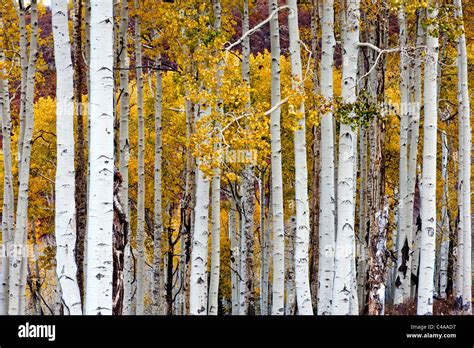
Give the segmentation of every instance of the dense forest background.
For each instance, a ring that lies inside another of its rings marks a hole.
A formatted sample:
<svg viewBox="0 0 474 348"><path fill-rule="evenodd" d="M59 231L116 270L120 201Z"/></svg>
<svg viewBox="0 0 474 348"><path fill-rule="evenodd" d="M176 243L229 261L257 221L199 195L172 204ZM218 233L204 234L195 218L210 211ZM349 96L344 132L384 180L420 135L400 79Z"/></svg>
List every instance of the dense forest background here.
<svg viewBox="0 0 474 348"><path fill-rule="evenodd" d="M472 266L470 189L471 119L464 106L472 101L473 83L466 85L467 101L463 98L462 69L466 69L465 81L472 81L474 61L474 2L464 1L460 18L460 1L324 0L298 1L296 20L291 20L295 1L241 0L114 1L112 7L93 0L53 1L49 3L6 0L0 4L0 50L2 134L0 171L2 208L1 314L98 314L139 314L454 314L472 314ZM90 168L90 156L111 147L113 174L102 177ZM113 130L94 123L106 114L92 114L90 103L93 97L97 104L110 102ZM113 94L100 94L109 88L93 80L102 76L98 64L111 73ZM436 75L431 87L426 76L436 50ZM27 256L6 256L12 246L26 245ZM111 190L90 192L92 182L108 182ZM275 184L275 156L280 155L281 186ZM346 82L352 72L354 99L347 98ZM93 233L108 239L107 251L100 257L102 243ZM422 193L423 181L434 187L431 195ZM344 172L351 165L352 178L344 184ZM105 262L105 286L97 266ZM438 48L430 52L429 41L436 36ZM67 162L58 162L64 152L74 156ZM431 225L424 226L423 203ZM60 224L63 210L71 219ZM333 188L327 188L327 175L331 175ZM434 104L427 98L433 86ZM102 294L95 299L87 288ZM435 166L425 166L431 155ZM90 207L93 200L104 205ZM418 102L418 112L409 109ZM347 209L343 199L353 202ZM434 153L423 152L431 145ZM281 149L272 140L279 138Z"/></svg>

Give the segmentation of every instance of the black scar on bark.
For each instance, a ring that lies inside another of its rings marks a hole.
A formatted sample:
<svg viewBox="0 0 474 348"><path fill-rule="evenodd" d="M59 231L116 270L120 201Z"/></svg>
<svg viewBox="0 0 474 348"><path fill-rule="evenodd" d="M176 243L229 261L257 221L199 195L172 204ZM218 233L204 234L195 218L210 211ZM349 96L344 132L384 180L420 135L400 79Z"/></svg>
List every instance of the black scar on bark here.
<svg viewBox="0 0 474 348"><path fill-rule="evenodd" d="M397 276L395 284L397 288L402 284L400 280L400 278L401 277Z"/></svg>
<svg viewBox="0 0 474 348"><path fill-rule="evenodd" d="M408 242L406 238L402 249L402 260L401 264L399 268L399 271L403 273L404 277L406 276L407 268L407 262L409 258L409 251Z"/></svg>

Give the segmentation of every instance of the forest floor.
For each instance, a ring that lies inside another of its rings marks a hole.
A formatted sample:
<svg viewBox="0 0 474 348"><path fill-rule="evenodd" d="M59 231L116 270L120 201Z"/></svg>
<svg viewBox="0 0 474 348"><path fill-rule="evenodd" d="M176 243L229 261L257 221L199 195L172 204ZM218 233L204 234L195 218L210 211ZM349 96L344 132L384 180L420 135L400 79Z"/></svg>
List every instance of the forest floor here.
<svg viewBox="0 0 474 348"><path fill-rule="evenodd" d="M460 315L459 311L456 309L456 305L454 296L450 295L446 299L436 298L434 300L433 309L434 315ZM405 303L398 305L389 304L385 308L385 315L416 315L416 299L412 299Z"/></svg>

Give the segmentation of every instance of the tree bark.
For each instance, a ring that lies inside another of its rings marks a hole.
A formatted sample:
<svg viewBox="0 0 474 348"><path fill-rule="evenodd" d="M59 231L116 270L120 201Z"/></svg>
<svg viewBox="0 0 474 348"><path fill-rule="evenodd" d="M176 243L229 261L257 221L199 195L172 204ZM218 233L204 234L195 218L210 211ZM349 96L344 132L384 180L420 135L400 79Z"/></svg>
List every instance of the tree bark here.
<svg viewBox="0 0 474 348"><path fill-rule="evenodd" d="M272 304L271 315L284 315L284 263L285 247L284 224L283 197L282 162L281 149L281 135L280 124L281 110L278 106L271 114L270 126L271 136L271 203L273 236L273 274L272 297ZM270 22L271 50L272 59L271 72L272 76L271 91L271 104L272 108L280 103L281 95L280 66L280 40L278 16L274 16ZM278 8L277 0L271 0L269 3L269 11L272 12Z"/></svg>
<svg viewBox="0 0 474 348"><path fill-rule="evenodd" d="M145 125L143 105L144 104L143 89L143 76L142 59L141 36L141 21L138 14L135 19L135 43L136 65L137 97L138 138L138 187L137 210L137 274L136 315L144 315L145 283L145 263L146 259L145 244ZM139 10L138 1L136 0L135 5L136 10Z"/></svg>
<svg viewBox="0 0 474 348"><path fill-rule="evenodd" d="M438 104L437 95L437 73L438 51L438 41L437 34L433 34L433 25L429 25L427 30L425 71L424 78L424 139L423 144L422 194L421 215L422 221L420 263L418 292L417 309L417 314L422 315L433 315L433 293L435 257L436 205L436 162L437 128L437 108ZM433 19L437 17L437 6L433 1L429 1L428 7L433 6L427 13L428 19Z"/></svg>
<svg viewBox="0 0 474 348"><path fill-rule="evenodd" d="M295 281L297 306L298 314L303 315L312 315L313 313L309 281L308 253L309 241L309 210L307 170L305 118L305 106L302 100L300 104L295 106L295 110L298 120L298 128L294 132L295 173L296 224L295 247ZM292 78L292 87L294 91L302 96L304 92L302 84L303 80L298 21L298 12L296 0L289 0L288 4L291 10L288 19L290 49L289 47L290 55Z"/></svg>
<svg viewBox="0 0 474 348"><path fill-rule="evenodd" d="M335 165L334 140L335 134L332 110L321 116L321 190L320 194L319 247L318 294L318 307L317 311L318 315L327 315L331 314L332 306L334 271L335 234L336 220L336 210ZM331 102L333 98L333 74L335 38L334 37L334 15L333 0L324 0L322 7L323 11L322 20L322 39L321 74L320 78L321 84L321 93L327 102Z"/></svg>
<svg viewBox="0 0 474 348"><path fill-rule="evenodd" d="M52 17L57 85L56 90L56 107L57 157L57 163L55 187L55 213L56 261L56 271L62 292L62 301L65 314L82 315L81 298L76 276L77 270L75 256L76 234L75 176L74 161L74 105L73 90L74 72L71 57L71 47L69 37L67 2L55 0L52 3Z"/></svg>
<svg viewBox="0 0 474 348"><path fill-rule="evenodd" d="M26 244L28 229L28 216L27 218L28 203L29 179L32 139L34 124L34 96L37 55L38 17L37 2L34 0L31 3L31 25L30 48L27 71L27 76L25 90L25 110L24 133L19 146L21 146L21 162L19 162L19 183L17 203L16 224L13 240L16 249L10 261L9 275L9 315L18 315L25 314L24 292L26 280L26 273L27 251Z"/></svg>
<svg viewBox="0 0 474 348"><path fill-rule="evenodd" d="M351 313L351 309L354 305L353 300L357 295L354 291L355 274L353 274L353 262L355 246L354 226L355 220L355 198L354 191L356 187L355 183L354 162L357 154L355 144L356 133L350 124L341 124L339 140L339 155L337 187L337 214L337 233L335 259L335 269L332 314L347 315ZM342 101L349 104L356 102L356 85L358 65L359 21L360 14L359 7L359 0L348 0L343 26L343 53ZM351 111L350 118L355 116Z"/></svg>
<svg viewBox="0 0 474 348"><path fill-rule="evenodd" d="M112 314L112 237L113 215L114 153L114 136L113 99L114 89L113 66L113 3L91 0L90 67L90 150L89 154L90 162L90 175L87 236L87 270L86 299L85 314L108 315Z"/></svg>

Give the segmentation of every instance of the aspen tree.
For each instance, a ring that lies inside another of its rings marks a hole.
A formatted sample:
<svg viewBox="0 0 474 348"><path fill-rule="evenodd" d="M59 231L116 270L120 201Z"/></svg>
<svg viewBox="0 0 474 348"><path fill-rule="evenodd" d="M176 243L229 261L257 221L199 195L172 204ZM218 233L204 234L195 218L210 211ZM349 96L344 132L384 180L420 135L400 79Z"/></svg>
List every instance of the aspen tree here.
<svg viewBox="0 0 474 348"><path fill-rule="evenodd" d="M138 143L138 187L137 210L137 291L136 298L137 296L136 315L144 315L145 285L145 263L146 259L145 246L145 128L144 111L143 82L142 52L141 41L141 22L140 17L138 14L135 19L135 43L136 65L137 97ZM139 8L138 1L135 0L135 8L138 12Z"/></svg>
<svg viewBox="0 0 474 348"><path fill-rule="evenodd" d="M424 129L423 152L422 185L422 209L421 213L422 223L419 279L417 305L417 314L422 315L433 315L434 270L435 264L435 243L436 221L436 167L437 121L437 108L438 104L437 95L437 73L438 51L438 38L431 23L427 29L425 70L424 77ZM428 3L427 19L433 19L437 17L437 6L434 0Z"/></svg>
<svg viewBox="0 0 474 348"><path fill-rule="evenodd" d="M336 213L335 180L335 171L334 140L335 134L332 110L331 110L321 116L321 189L320 196L319 245L318 295L318 307L317 311L318 315L326 315L331 314L332 308L333 285L334 277L334 265ZM320 80L322 96L330 103L333 97L333 81L334 49L335 45L334 32L334 4L333 0L323 0L322 9L322 38L321 73Z"/></svg>
<svg viewBox="0 0 474 348"><path fill-rule="evenodd" d="M309 211L307 170L305 122L305 107L303 99L299 105L295 105L294 111L298 118L298 127L294 132L295 172L296 219L295 248L295 279L297 306L298 315L312 315L313 313L309 281L308 253L309 241ZM303 90L302 84L303 80L298 21L298 12L296 0L288 0L288 5L290 9L288 20L290 48L289 47L292 76L292 89L302 98Z"/></svg>
<svg viewBox="0 0 474 348"><path fill-rule="evenodd" d="M356 153L354 138L357 136L351 124L341 124L339 139L338 175L337 182L337 230L335 262L332 314L346 315L350 314L353 303L353 297L358 295L353 294L355 277L353 273L353 265L355 238L354 234L355 212L354 208L355 204L355 177L354 173ZM358 65L358 57L360 4L359 0L347 0L346 5L346 12L342 14L343 18L343 53L342 98L343 102L348 104L356 102L356 85ZM348 117L353 118L355 113L351 112Z"/></svg>
<svg viewBox="0 0 474 348"><path fill-rule="evenodd" d="M89 315L93 314L110 315L112 311L112 231L113 217L114 141L113 97L114 91L113 66L113 3L97 0L91 0L90 59L90 145L89 151L90 169L89 195L87 237L87 249L86 300L85 313Z"/></svg>
<svg viewBox="0 0 474 348"><path fill-rule="evenodd" d="M75 257L76 233L75 176L74 161L74 129L73 78L74 74L71 56L71 46L69 36L67 3L59 0L52 0L52 20L57 84L56 91L57 168L56 170L55 197L56 272L62 291L62 299L65 314L82 314L81 299L76 276L77 268Z"/></svg>
<svg viewBox="0 0 474 348"><path fill-rule="evenodd" d="M271 114L270 126L271 136L271 201L273 236L273 267L272 306L271 315L284 315L284 264L285 246L284 229L283 196L282 161L281 152L281 132L280 127L281 107L276 107ZM271 72L272 76L271 93L271 104L272 108L280 104L281 94L280 69L280 41L278 15L275 15L270 22L271 49L272 61ZM277 0L271 0L269 3L269 11L272 12L276 10L278 6Z"/></svg>
<svg viewBox="0 0 474 348"><path fill-rule="evenodd" d="M26 271L27 253L26 243L28 228L28 198L31 152L32 141L34 122L34 104L35 78L37 57L38 31L38 17L37 0L32 0L30 9L31 13L31 25L30 48L29 52L26 78L24 116L24 133L19 146L21 146L21 159L19 163L19 183L17 203L15 232L14 233L13 241L16 250L13 251L13 255L10 260L9 275L9 304L8 315L14 315L24 314L25 305L24 301L25 297L24 291L26 280Z"/></svg>

